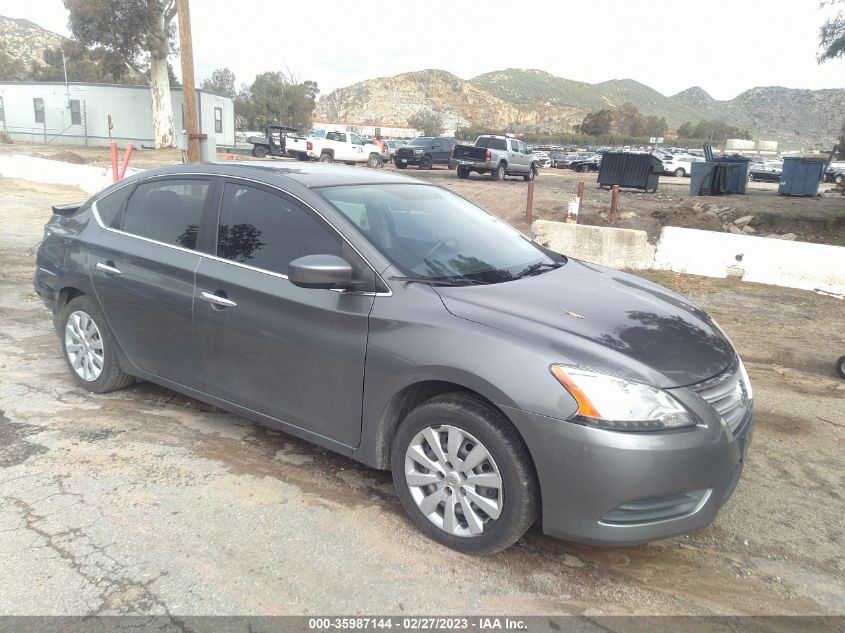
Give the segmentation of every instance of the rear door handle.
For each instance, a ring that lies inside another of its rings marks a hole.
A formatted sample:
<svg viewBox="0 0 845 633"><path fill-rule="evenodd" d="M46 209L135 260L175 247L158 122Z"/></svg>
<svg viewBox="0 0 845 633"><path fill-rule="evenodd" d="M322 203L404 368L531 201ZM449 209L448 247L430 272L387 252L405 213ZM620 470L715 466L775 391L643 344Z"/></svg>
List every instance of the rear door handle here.
<svg viewBox="0 0 845 633"><path fill-rule="evenodd" d="M108 264L101 262L96 262L95 268L107 274L119 275L122 274L120 270L112 265L113 261Z"/></svg>
<svg viewBox="0 0 845 633"><path fill-rule="evenodd" d="M201 291L200 294L200 298L207 302L220 307L236 307L237 303L223 296L212 293Z"/></svg>

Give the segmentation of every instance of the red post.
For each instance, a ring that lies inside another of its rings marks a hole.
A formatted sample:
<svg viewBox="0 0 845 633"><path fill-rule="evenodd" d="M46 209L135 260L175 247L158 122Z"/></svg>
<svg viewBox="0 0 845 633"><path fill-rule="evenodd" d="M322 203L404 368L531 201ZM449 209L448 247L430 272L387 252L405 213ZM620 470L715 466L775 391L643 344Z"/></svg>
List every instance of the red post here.
<svg viewBox="0 0 845 633"><path fill-rule="evenodd" d="M617 217L619 197L619 191L620 193L619 185L613 185L612 190L611 207L609 217L608 219L610 224L615 224Z"/></svg>
<svg viewBox="0 0 845 633"><path fill-rule="evenodd" d="M525 214L525 220L529 227L532 223L533 219L533 207L534 187L535 183L533 180L528 182L527 204Z"/></svg>
<svg viewBox="0 0 845 633"><path fill-rule="evenodd" d="M577 191L577 197L579 201L580 202L583 198L584 191L585 187L585 183L584 181L580 181L578 182Z"/></svg>
<svg viewBox="0 0 845 633"><path fill-rule="evenodd" d="M121 180L125 177L126 170L134 148L134 146L131 142L126 148L123 160L119 174L119 180Z"/></svg>
<svg viewBox="0 0 845 633"><path fill-rule="evenodd" d="M117 182L119 179L117 153L117 143L113 141L111 144L111 157L113 177L113 182Z"/></svg>

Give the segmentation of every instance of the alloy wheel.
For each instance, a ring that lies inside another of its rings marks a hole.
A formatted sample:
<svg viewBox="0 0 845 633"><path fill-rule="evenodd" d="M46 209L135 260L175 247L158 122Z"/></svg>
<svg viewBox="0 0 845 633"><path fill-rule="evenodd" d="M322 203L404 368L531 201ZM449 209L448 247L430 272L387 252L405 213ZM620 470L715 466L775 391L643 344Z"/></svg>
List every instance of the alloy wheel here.
<svg viewBox="0 0 845 633"><path fill-rule="evenodd" d="M104 352L102 336L99 329L94 321L85 311L75 311L68 316L65 329L65 348L72 367L79 377L88 382L96 381L102 373L104 365Z"/></svg>
<svg viewBox="0 0 845 633"><path fill-rule="evenodd" d="M407 448L404 467L405 480L415 504L431 522L449 534L461 537L474 537L488 531L501 514L503 506L503 481L498 467L489 450L473 436L460 428L448 425L434 425L424 429L415 436Z"/></svg>

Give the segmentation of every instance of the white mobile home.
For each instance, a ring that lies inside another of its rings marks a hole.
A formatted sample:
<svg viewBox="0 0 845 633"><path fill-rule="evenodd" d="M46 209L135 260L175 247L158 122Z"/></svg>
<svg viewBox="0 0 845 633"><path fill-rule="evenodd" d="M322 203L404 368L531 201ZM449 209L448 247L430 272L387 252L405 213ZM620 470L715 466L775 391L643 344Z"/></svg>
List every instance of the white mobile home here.
<svg viewBox="0 0 845 633"><path fill-rule="evenodd" d="M152 146L154 142L151 94L148 86L84 83L0 81L0 129L5 130L12 140L60 144L107 145L116 140L121 147L131 142L137 146ZM197 96L200 132L214 139L217 145L234 145L234 107L232 98L198 89ZM184 129L183 94L180 86L171 90L175 129L177 133Z"/></svg>

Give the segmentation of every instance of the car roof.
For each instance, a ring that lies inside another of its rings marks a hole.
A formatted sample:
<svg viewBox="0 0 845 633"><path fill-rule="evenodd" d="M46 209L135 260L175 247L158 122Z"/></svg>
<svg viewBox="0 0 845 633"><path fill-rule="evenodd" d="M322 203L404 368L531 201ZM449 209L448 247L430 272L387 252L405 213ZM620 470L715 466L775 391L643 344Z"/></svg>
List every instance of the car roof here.
<svg viewBox="0 0 845 633"><path fill-rule="evenodd" d="M142 171L144 177L177 173L209 172L223 176L252 176L268 182L292 181L308 188L365 184L425 184L415 179L379 169L373 169L361 166L350 166L310 162L265 160L257 161L221 161L184 165L175 165Z"/></svg>

